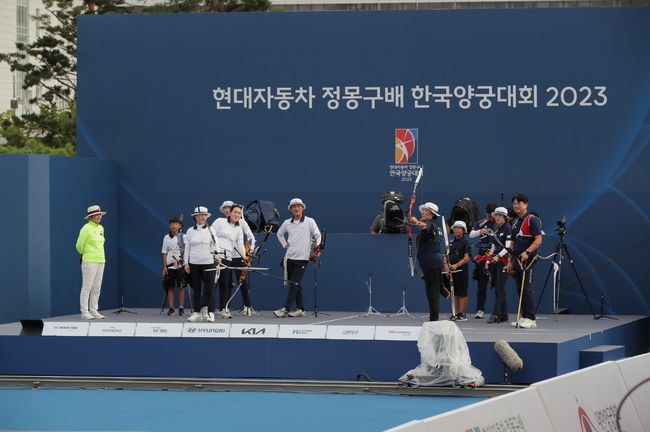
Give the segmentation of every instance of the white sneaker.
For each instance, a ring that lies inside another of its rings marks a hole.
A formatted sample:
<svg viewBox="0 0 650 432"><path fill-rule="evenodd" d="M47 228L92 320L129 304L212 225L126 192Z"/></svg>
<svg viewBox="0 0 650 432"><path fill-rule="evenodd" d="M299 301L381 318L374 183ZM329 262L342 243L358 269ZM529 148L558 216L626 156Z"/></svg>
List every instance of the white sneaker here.
<svg viewBox="0 0 650 432"><path fill-rule="evenodd" d="M281 308L273 312L274 316L278 318L283 318L287 316L287 312L285 308Z"/></svg>
<svg viewBox="0 0 650 432"><path fill-rule="evenodd" d="M218 312L218 316L225 319L232 318L232 314L230 312L228 308L224 308Z"/></svg>
<svg viewBox="0 0 650 432"><path fill-rule="evenodd" d="M91 314L93 318L98 319L104 319L107 318L99 313L100 312L94 311L90 311L90 315Z"/></svg>
<svg viewBox="0 0 650 432"><path fill-rule="evenodd" d="M297 309L297 310L293 312L289 312L288 315L290 317L303 317L307 315L307 314L304 310L300 309Z"/></svg>
<svg viewBox="0 0 650 432"><path fill-rule="evenodd" d="M82 312L81 315L81 319L90 320L94 319L95 317L89 312Z"/></svg>
<svg viewBox="0 0 650 432"><path fill-rule="evenodd" d="M513 327L517 327L521 326L521 322L522 323L524 319L523 317L516 321L511 322L511 326Z"/></svg>
<svg viewBox="0 0 650 432"><path fill-rule="evenodd" d="M208 318L208 310L207 306L201 308L201 319L202 321L206 321Z"/></svg>
<svg viewBox="0 0 650 432"><path fill-rule="evenodd" d="M202 318L200 313L196 312L192 312L192 314L186 319L191 322L196 322L201 321Z"/></svg>
<svg viewBox="0 0 650 432"><path fill-rule="evenodd" d="M528 329L532 329L537 328L537 326L535 320L527 319L529 318L524 318L522 323L520 323L519 327Z"/></svg>
<svg viewBox="0 0 650 432"><path fill-rule="evenodd" d="M476 313L475 318L478 319L482 319L484 316L484 311L480 310L479 309Z"/></svg>
<svg viewBox="0 0 650 432"><path fill-rule="evenodd" d="M244 316L251 316L252 314L252 308L244 306L240 314Z"/></svg>
<svg viewBox="0 0 650 432"><path fill-rule="evenodd" d="M215 320L215 318L214 313L210 312L208 314L207 321L210 322L214 322Z"/></svg>

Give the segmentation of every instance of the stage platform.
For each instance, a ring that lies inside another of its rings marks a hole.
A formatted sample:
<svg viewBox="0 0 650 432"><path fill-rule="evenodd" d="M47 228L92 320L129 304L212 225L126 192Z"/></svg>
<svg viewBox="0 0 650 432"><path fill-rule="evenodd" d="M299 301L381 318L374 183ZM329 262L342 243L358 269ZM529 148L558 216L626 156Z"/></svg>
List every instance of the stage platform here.
<svg viewBox="0 0 650 432"><path fill-rule="evenodd" d="M79 314L45 319L41 336L26 336L20 323L0 324L0 375L23 375L258 378L353 380L362 372L375 381L395 381L406 371L420 363L416 342L421 324L427 319L421 312L410 316L366 315L361 313L322 311L316 316L312 313L305 317L276 319L269 310L250 317L235 315L233 319L219 319L214 323L188 323L186 317L168 316L155 309L130 309L136 314L101 311L108 319L87 321L79 319ZM615 316L616 320L605 318L598 320L586 315L538 315L538 329L516 329L505 323L487 325L485 319L473 319L458 323L468 343L473 364L483 372L487 382L497 383L503 380L503 366L493 348L493 343L500 338L508 341L524 360L524 370L510 375L511 382L527 384L579 369L585 350L597 351L605 346L618 346L618 352L628 357L649 351L650 318L645 316Z"/></svg>

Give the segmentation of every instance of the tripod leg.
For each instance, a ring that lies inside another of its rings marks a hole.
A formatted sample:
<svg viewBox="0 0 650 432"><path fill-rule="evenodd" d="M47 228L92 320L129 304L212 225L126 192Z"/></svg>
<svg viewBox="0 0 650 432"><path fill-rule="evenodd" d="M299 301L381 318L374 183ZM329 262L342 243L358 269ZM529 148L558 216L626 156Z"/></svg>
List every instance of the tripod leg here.
<svg viewBox="0 0 650 432"><path fill-rule="evenodd" d="M169 290L168 288L164 290L165 295L164 293L163 302L162 300L160 315L164 311L164 307L168 297L168 290Z"/></svg>
<svg viewBox="0 0 650 432"><path fill-rule="evenodd" d="M567 244L563 244L564 250L566 253L567 258L568 258L574 273L578 281L586 301L592 314L594 319L598 319L596 314L590 301L581 279L578 273L571 255L570 254L566 245Z"/></svg>

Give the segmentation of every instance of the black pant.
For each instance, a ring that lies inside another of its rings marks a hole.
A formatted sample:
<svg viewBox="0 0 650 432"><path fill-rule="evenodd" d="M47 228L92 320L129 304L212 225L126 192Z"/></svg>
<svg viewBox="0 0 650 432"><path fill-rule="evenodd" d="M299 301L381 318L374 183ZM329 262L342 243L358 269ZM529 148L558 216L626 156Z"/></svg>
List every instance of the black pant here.
<svg viewBox="0 0 650 432"><path fill-rule="evenodd" d="M304 308L302 289L300 283L308 264L308 260L296 260L286 259L287 271L287 279L295 283L290 283L288 294L284 306L287 311L290 310L292 304L295 298L297 309L304 310Z"/></svg>
<svg viewBox="0 0 650 432"><path fill-rule="evenodd" d="M477 279L477 284L478 288L477 293L477 306L476 311L485 311L485 307L487 291L489 276L488 271L485 270L485 263L483 262L474 263L475 269L475 275Z"/></svg>
<svg viewBox="0 0 650 432"><path fill-rule="evenodd" d="M534 264L524 272L522 270L516 261L514 265L517 296L522 295L521 306L521 317L535 320L535 300L533 288ZM522 285L522 277L523 279L523 293L521 293ZM525 269L528 263L523 263Z"/></svg>
<svg viewBox="0 0 650 432"><path fill-rule="evenodd" d="M248 284L246 279L244 279L240 286L240 290L242 294L242 298L243 306L247 307L251 307L250 292ZM233 258L232 263L234 267L244 267L245 265L244 259L240 258ZM235 284L239 284L239 280L242 273L242 270L233 270L234 276L233 280Z"/></svg>
<svg viewBox="0 0 650 432"><path fill-rule="evenodd" d="M439 317L439 296L443 287L442 274L441 275L442 268L432 268L424 270L424 275L425 289L429 307L429 321L437 321Z"/></svg>
<svg viewBox="0 0 650 432"><path fill-rule="evenodd" d="M215 264L189 264L190 268L190 272L189 276L190 280L190 284L193 290L193 304L194 312L200 312L202 307L208 307L208 312L214 312L215 275L215 271L204 271L206 270L215 268Z"/></svg>
<svg viewBox="0 0 650 432"><path fill-rule="evenodd" d="M502 263L493 263L489 265L489 269L491 278L491 283L495 290L496 296L493 315L503 320L507 320L508 318L507 301L505 287L507 282L511 277L509 274L502 271L504 267Z"/></svg>
<svg viewBox="0 0 650 432"><path fill-rule="evenodd" d="M220 310L224 309L231 295L232 283L232 273L230 269L222 269L218 280L219 290ZM221 263L227 266L232 266L232 262L224 259Z"/></svg>

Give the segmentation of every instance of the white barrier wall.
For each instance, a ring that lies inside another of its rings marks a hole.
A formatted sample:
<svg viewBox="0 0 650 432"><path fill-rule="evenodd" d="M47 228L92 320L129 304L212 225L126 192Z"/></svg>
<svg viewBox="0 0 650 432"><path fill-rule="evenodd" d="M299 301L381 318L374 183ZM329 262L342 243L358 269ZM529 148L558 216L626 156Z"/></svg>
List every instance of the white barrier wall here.
<svg viewBox="0 0 650 432"><path fill-rule="evenodd" d="M419 432L432 431L448 432L483 431L515 431L538 432L550 432L552 428L543 405L535 389L529 388L494 398L416 422L409 423L409 429L392 428L390 432L397 431Z"/></svg>
<svg viewBox="0 0 650 432"><path fill-rule="evenodd" d="M616 362L626 387L630 390L642 381L650 377L650 353L634 357L620 360ZM629 398L624 402L623 406L631 404L635 407L637 414L642 425L647 429L644 430L650 430L650 382L646 382L632 392Z"/></svg>
<svg viewBox="0 0 650 432"><path fill-rule="evenodd" d="M537 383L528 388L491 399L422 420L415 420L388 430L388 432L488 432L499 431L582 432L586 431L617 432L616 413L621 400L630 389L650 375L650 353L614 362L607 362ZM623 405L621 411L621 431L630 432L650 431L650 383L637 389Z"/></svg>
<svg viewBox="0 0 650 432"><path fill-rule="evenodd" d="M618 405L628 390L615 362L607 362L534 384L533 388L537 389L555 430L560 431L581 431L596 430L602 432L617 432L616 421L616 413ZM629 432L643 431L640 421L632 404L626 404L621 411L621 426L624 431Z"/></svg>

